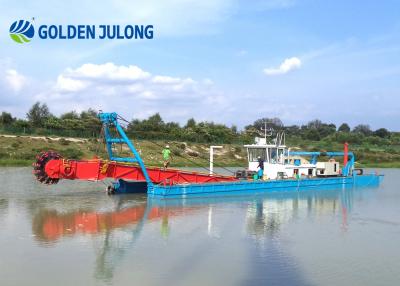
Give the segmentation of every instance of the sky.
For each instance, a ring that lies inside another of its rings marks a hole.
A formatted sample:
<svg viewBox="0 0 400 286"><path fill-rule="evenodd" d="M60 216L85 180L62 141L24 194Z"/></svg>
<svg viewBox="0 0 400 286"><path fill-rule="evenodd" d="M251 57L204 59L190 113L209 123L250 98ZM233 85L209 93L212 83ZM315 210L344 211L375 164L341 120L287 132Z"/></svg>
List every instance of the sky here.
<svg viewBox="0 0 400 286"><path fill-rule="evenodd" d="M199 0L95 1L90 0L48 1L0 1L0 111L7 111L22 119L35 101L45 102L56 116L73 109L78 112L90 108L106 111L115 111L127 119L145 118L159 111L164 120L184 123L192 117L199 121L210 121L243 127L259 118L268 117L279 117L285 125L300 124L316 119L339 125L344 122L352 126L363 123L374 129L383 127L400 132L400 1L282 0ZM47 40L34 37L30 43L18 44L11 40L9 30L12 23L18 19L30 20L34 17L35 30L41 25L84 25L114 24L119 25L154 24L154 38L150 40Z"/></svg>

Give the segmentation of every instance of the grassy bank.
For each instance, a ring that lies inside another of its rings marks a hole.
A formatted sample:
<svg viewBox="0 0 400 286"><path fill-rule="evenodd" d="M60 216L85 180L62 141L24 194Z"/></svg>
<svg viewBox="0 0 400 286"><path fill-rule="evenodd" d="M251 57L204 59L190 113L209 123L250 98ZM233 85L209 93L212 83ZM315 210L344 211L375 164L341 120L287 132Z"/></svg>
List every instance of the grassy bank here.
<svg viewBox="0 0 400 286"><path fill-rule="evenodd" d="M104 144L96 140L90 139L48 137L32 136L19 136L13 137L9 135L0 135L0 166L30 166L35 160L36 155L42 151L53 150L61 154L64 158L77 159L88 159L96 157L107 158ZM165 145L169 143L172 153L171 167L197 167L209 165L209 145L203 144L179 142L175 142L135 140L135 145L141 154L141 156L147 166L162 166L163 162L161 152ZM215 150L214 166L244 166L246 163L246 155L245 150L238 146L226 144L223 149ZM118 148L114 151L118 153L123 157L130 156L129 150L124 146L122 149Z"/></svg>
<svg viewBox="0 0 400 286"><path fill-rule="evenodd" d="M79 159L84 158L89 159L97 156L103 158L107 157L103 144L94 139L65 138L53 137L0 135L0 166L30 166L35 160L36 155L42 151L47 150L53 150L59 152L64 158ZM147 166L162 166L161 150L167 142L171 147L173 156L171 167L191 167L208 166L209 150L209 145L196 143L136 140L136 146L141 153L142 158ZM357 167L400 168L400 148L381 148L370 146L360 146L354 145L349 148L356 154L357 162ZM241 145L225 144L222 149L215 151L215 166L246 166L247 163L245 150ZM325 142L321 141L292 141L287 144L303 150L314 151L327 151L331 150L336 151L342 150L342 145L338 143ZM129 151L127 148L119 149L117 151L123 156L129 156Z"/></svg>

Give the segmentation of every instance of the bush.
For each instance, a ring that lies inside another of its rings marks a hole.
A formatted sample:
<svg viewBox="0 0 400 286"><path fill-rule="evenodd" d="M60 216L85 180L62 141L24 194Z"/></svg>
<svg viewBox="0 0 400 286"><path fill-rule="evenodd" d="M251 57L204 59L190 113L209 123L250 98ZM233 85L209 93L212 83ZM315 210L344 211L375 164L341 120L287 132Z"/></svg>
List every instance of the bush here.
<svg viewBox="0 0 400 286"><path fill-rule="evenodd" d="M59 138L59 143L62 145L66 146L70 144L70 141L63 138L61 138L60 140Z"/></svg>
<svg viewBox="0 0 400 286"><path fill-rule="evenodd" d="M62 151L62 153L63 157L69 159L79 159L83 156L83 152L77 149L69 148L68 148Z"/></svg>
<svg viewBox="0 0 400 286"><path fill-rule="evenodd" d="M364 136L362 133L351 133L343 132L339 132L334 135L334 137L336 142L343 143L348 142L346 143L353 144L358 144L358 145L363 143L365 137Z"/></svg>
<svg viewBox="0 0 400 286"><path fill-rule="evenodd" d="M365 141L369 144L380 146L389 145L389 140L381 138L382 137L374 136L368 136Z"/></svg>
<svg viewBox="0 0 400 286"><path fill-rule="evenodd" d="M242 147L236 146L234 147L234 151L237 155L237 153L241 153L242 149Z"/></svg>
<svg viewBox="0 0 400 286"><path fill-rule="evenodd" d="M35 160L36 154L27 152L22 152L24 153L21 153L14 157L18 157L16 158L26 160L31 160L33 162Z"/></svg>
<svg viewBox="0 0 400 286"><path fill-rule="evenodd" d="M186 153L189 154L187 155L194 157L199 157L199 153L195 151L190 151Z"/></svg>
<svg viewBox="0 0 400 286"><path fill-rule="evenodd" d="M176 156L181 156L182 152L182 150L178 149L172 149L172 154Z"/></svg>
<svg viewBox="0 0 400 286"><path fill-rule="evenodd" d="M17 148L21 145L17 142L13 142L11 145L12 148Z"/></svg>
<svg viewBox="0 0 400 286"><path fill-rule="evenodd" d="M37 128L35 133L38 135L47 135L49 134L49 130L42 128Z"/></svg>
<svg viewBox="0 0 400 286"><path fill-rule="evenodd" d="M89 137L88 142L91 143L97 144L99 142L97 138L90 138Z"/></svg>
<svg viewBox="0 0 400 286"><path fill-rule="evenodd" d="M8 153L3 151L0 151L0 159L10 158L8 157L10 157Z"/></svg>
<svg viewBox="0 0 400 286"><path fill-rule="evenodd" d="M318 130L314 129L311 129L307 130L304 134L304 138L310 140L314 141L318 141L322 138L321 137L319 133Z"/></svg>

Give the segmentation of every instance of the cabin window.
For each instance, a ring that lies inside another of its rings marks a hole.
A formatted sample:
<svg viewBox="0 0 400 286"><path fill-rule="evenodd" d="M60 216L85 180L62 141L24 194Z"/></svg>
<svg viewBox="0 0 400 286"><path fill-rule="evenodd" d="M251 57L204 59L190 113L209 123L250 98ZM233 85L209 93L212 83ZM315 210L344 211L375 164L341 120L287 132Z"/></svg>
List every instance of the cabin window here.
<svg viewBox="0 0 400 286"><path fill-rule="evenodd" d="M283 163L284 161L284 149L278 149L278 161L279 163Z"/></svg>
<svg viewBox="0 0 400 286"><path fill-rule="evenodd" d="M312 175L313 173L313 169L309 168L311 169L308 169L308 175Z"/></svg>
<svg viewBox="0 0 400 286"><path fill-rule="evenodd" d="M270 162L273 163L283 163L284 161L284 149L278 148L269 148L269 154L271 159Z"/></svg>
<svg viewBox="0 0 400 286"><path fill-rule="evenodd" d="M269 149L271 161L271 163L276 163L277 161L277 150L276 148L273 148Z"/></svg>
<svg viewBox="0 0 400 286"><path fill-rule="evenodd" d="M266 152L265 148L250 148L248 149L249 161L252 162L257 162L259 156L264 160L262 161L266 161Z"/></svg>

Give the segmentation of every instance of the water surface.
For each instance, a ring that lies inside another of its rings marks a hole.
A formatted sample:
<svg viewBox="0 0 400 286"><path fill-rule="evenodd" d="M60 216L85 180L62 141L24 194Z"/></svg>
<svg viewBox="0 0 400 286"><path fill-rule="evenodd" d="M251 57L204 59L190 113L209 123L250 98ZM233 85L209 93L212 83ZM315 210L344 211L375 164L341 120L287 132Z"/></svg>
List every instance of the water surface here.
<svg viewBox="0 0 400 286"><path fill-rule="evenodd" d="M206 197L189 199L151 199L144 195L114 196L110 197L104 194L105 187L102 183L63 181L54 186L44 186L35 181L29 168L0 168L0 285L241 285L398 285L400 278L400 249L398 245L400 238L400 169L380 170L386 175L381 188L328 191L323 190L243 196Z"/></svg>

